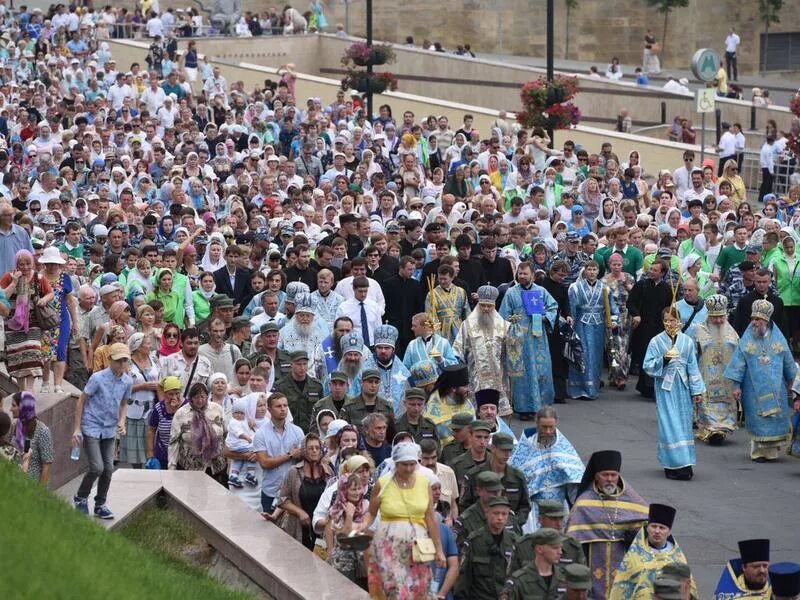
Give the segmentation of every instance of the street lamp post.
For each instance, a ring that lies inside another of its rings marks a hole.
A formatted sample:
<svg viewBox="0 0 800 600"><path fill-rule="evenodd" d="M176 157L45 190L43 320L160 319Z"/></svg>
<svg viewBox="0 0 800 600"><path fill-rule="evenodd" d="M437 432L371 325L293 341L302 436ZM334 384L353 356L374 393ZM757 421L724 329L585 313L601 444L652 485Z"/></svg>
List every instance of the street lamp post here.
<svg viewBox="0 0 800 600"><path fill-rule="evenodd" d="M548 83L552 83L554 78L554 0L547 0L546 13L546 74ZM550 139L550 147L553 148L554 140L553 128L548 127L548 136Z"/></svg>
<svg viewBox="0 0 800 600"><path fill-rule="evenodd" d="M373 42L373 25L372 4L372 0L366 0L366 31L367 45L371 47ZM373 96L371 86L367 93L367 121L371 124L374 113L373 110ZM373 72L373 67L371 61L367 66L368 82L369 80L371 85L371 76Z"/></svg>

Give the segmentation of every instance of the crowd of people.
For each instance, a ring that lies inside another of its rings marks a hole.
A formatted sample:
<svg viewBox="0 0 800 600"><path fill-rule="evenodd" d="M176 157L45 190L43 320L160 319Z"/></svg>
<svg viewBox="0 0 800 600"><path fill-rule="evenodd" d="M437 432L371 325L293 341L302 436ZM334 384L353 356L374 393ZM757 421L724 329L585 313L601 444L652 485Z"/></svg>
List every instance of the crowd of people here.
<svg viewBox="0 0 800 600"><path fill-rule="evenodd" d="M690 480L696 465L695 439L717 446L742 425L751 439L750 458L759 464L800 452L797 431L800 386L793 354L800 346L797 185L785 197L747 192L734 155L701 167L687 150L682 165L648 165L636 150L620 160L609 141L589 149L568 141L555 150L543 129L525 130L501 113L489 130L477 131L469 114L458 124L384 104L372 119L358 95L298 99L291 67L257 91L227 80L219 66L199 71L173 60L155 37L149 54L161 68L119 63L82 27L63 50L37 22L76 12L61 6L46 16L35 11L4 15L0 79L0 309L4 368L20 389L0 418L0 453L46 485L57 452L88 458L88 469L73 500L77 510L110 520L109 491L115 467L204 471L314 553L379 598L697 598L688 562L671 533L677 509L645 501L621 475L622 454L612 450L594 453L586 466L558 426L558 403L601 400L605 389L623 390L634 377L639 393L655 399L658 423L657 459L667 479ZM721 579L717 597L797 598L800 565L769 564L769 540L744 540ZM64 393L65 380L80 390L71 448L54 447L49 428L37 416L37 394Z"/></svg>

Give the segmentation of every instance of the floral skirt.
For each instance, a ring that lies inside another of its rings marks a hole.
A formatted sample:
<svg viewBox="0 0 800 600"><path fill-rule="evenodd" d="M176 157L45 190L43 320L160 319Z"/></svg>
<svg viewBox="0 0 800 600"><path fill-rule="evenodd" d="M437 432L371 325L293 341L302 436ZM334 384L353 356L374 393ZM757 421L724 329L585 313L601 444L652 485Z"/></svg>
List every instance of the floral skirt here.
<svg viewBox="0 0 800 600"><path fill-rule="evenodd" d="M431 577L431 563L414 563L412 556L413 541L417 537L428 537L427 529L421 525L402 521L385 522L381 520L368 553L368 573L369 591L372 598L391 600L428 600L430 596L429 589Z"/></svg>

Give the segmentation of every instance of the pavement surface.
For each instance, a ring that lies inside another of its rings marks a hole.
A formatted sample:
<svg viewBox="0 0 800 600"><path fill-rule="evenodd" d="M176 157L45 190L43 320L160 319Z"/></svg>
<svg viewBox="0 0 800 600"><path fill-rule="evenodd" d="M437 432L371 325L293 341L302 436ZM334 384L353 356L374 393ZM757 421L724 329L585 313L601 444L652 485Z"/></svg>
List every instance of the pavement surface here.
<svg viewBox="0 0 800 600"><path fill-rule="evenodd" d="M749 100L751 96L751 88L756 87L770 90L770 96L775 104L783 106L788 106L789 101L800 86L800 80L752 76L744 76L740 76L739 80L735 82L743 88L743 98ZM678 79L685 77L689 80L689 88L693 90L704 88L705 84L697 80L689 69L676 69L662 68L661 74L650 76L650 86L660 88L665 84L670 75ZM590 66L596 66L602 76L605 72L608 63L576 60L555 59L554 70L574 73L589 74ZM479 53L478 58L507 62L541 68L546 68L546 59L542 57ZM621 65L623 74L622 81L635 82L634 74L636 65ZM688 66L690 60L689 56L686 61Z"/></svg>
<svg viewBox="0 0 800 600"><path fill-rule="evenodd" d="M797 504L800 497L800 461L784 456L775 464L756 464L749 459L749 439L745 430L736 431L723 446L713 447L698 442L694 480L687 482L667 480L656 458L657 431L655 402L642 397L634 390L635 378L625 391L603 389L599 400L593 402L571 401L565 405L555 405L559 415L559 428L572 443L585 462L595 450L616 449L622 452L622 477L648 501L669 504L678 510L672 533L686 555L698 584L701 598L711 598L726 561L738 556L737 540L762 537L771 538L771 561L800 561L798 538ZM517 435L532 424L514 420L511 426Z"/></svg>

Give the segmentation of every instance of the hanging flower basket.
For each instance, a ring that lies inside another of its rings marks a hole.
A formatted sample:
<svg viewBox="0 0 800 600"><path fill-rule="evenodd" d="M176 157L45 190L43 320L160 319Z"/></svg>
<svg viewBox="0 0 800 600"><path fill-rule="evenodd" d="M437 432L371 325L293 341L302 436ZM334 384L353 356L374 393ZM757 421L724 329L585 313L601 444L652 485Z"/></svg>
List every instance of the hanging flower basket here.
<svg viewBox="0 0 800 600"><path fill-rule="evenodd" d="M391 46L387 44L371 45L361 42L357 42L352 44L346 49L341 61L345 66L351 63L357 66L373 66L385 64L391 62L395 59L395 54Z"/></svg>
<svg viewBox="0 0 800 600"><path fill-rule="evenodd" d="M522 88L520 94L521 100L524 110L517 114L517 121L526 128L539 127L550 129L564 129L578 124L581 117L580 111L571 101L578 92L578 85L577 78L558 75L550 82L544 77L526 83Z"/></svg>
<svg viewBox="0 0 800 600"><path fill-rule="evenodd" d="M367 73L362 71L350 70L347 75L342 81L342 90L352 89L364 94L368 93L379 94L389 90L393 91L397 89L397 78L390 72L374 73L371 76Z"/></svg>

